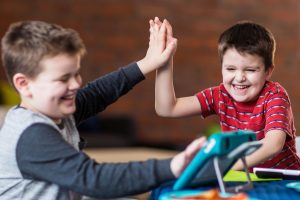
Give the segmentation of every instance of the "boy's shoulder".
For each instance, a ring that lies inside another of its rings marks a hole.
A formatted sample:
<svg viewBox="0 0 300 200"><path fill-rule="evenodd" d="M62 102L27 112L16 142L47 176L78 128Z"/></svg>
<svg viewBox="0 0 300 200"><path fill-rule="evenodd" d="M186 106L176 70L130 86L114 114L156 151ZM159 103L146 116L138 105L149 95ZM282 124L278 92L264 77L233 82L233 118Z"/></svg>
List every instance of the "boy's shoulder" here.
<svg viewBox="0 0 300 200"><path fill-rule="evenodd" d="M7 112L0 130L0 144L1 148L6 148L11 150L16 148L17 145L20 140L21 137L25 130L32 125L37 124L46 124L55 128L55 126L47 118L40 114L27 109L16 106L14 107L13 107Z"/></svg>
<svg viewBox="0 0 300 200"><path fill-rule="evenodd" d="M19 106L14 106L16 107L12 107L7 113L5 117L4 124L3 123L4 128L7 124L15 124L15 126L20 128L23 129L21 127L25 128L35 123L44 123L55 126L56 127L53 121L51 120L47 117L41 114Z"/></svg>
<svg viewBox="0 0 300 200"><path fill-rule="evenodd" d="M288 94L286 90L280 83L271 81L267 81L264 88L263 89L261 95L283 95L288 96Z"/></svg>

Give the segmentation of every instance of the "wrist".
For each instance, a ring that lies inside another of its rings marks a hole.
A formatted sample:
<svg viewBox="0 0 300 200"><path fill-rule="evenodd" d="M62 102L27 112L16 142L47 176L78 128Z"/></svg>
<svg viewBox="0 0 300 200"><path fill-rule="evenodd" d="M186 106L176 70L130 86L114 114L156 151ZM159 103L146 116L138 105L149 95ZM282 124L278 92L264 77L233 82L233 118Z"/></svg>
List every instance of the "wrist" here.
<svg viewBox="0 0 300 200"><path fill-rule="evenodd" d="M140 70L143 74L144 75L145 75L149 72L148 67L149 69L149 65L146 59L144 58L142 59L138 61L137 60L137 64Z"/></svg>

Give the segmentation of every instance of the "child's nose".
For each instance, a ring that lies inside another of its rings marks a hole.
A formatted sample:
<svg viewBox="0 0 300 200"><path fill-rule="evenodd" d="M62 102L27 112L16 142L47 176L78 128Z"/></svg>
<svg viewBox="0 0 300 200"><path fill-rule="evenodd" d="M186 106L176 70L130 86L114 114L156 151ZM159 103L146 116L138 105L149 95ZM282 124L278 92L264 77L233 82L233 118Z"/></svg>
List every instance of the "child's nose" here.
<svg viewBox="0 0 300 200"><path fill-rule="evenodd" d="M82 82L81 77L75 77L77 78L72 78L70 81L70 82L69 86L71 90L78 89L81 87Z"/></svg>
<svg viewBox="0 0 300 200"><path fill-rule="evenodd" d="M235 74L235 78L238 82L242 82L246 80L245 74L242 72L238 72Z"/></svg>

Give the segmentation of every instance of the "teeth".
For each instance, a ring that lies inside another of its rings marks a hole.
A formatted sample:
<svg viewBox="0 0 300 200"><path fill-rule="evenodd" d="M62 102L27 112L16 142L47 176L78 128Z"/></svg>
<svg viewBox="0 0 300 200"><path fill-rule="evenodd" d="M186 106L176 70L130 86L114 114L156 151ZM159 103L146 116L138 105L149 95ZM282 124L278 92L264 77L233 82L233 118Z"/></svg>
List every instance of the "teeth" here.
<svg viewBox="0 0 300 200"><path fill-rule="evenodd" d="M248 87L248 86L237 85L233 86L238 89L244 89Z"/></svg>
<svg viewBox="0 0 300 200"><path fill-rule="evenodd" d="M72 95L68 96L65 96L64 99L73 99L74 96Z"/></svg>

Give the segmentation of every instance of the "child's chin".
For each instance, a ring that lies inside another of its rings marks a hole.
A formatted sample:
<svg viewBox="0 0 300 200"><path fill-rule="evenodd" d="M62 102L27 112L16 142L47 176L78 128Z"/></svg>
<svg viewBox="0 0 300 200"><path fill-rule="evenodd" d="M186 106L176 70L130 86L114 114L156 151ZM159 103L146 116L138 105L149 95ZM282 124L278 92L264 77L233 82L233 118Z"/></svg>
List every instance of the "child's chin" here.
<svg viewBox="0 0 300 200"><path fill-rule="evenodd" d="M234 99L236 102L243 103L247 102L247 99L245 97L235 96Z"/></svg>
<svg viewBox="0 0 300 200"><path fill-rule="evenodd" d="M73 108L69 108L67 109L63 112L65 116L69 116L75 113L76 109L75 107Z"/></svg>

